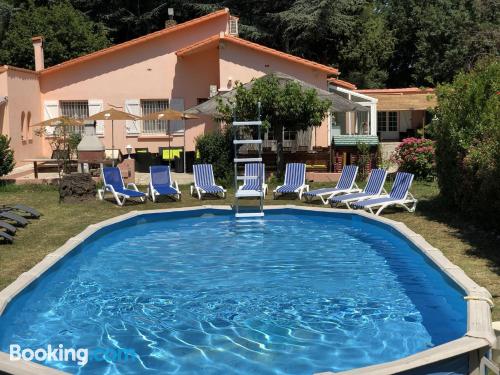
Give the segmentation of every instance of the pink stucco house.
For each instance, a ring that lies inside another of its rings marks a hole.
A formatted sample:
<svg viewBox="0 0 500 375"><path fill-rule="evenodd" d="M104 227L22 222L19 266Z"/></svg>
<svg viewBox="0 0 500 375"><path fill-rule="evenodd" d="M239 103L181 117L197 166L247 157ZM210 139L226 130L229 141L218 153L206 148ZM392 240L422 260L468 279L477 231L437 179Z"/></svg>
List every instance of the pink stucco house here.
<svg viewBox="0 0 500 375"><path fill-rule="evenodd" d="M219 92L231 90L237 82L246 83L252 79L277 71L290 75L322 89L334 91L369 108L363 115L331 113L321 127L304 134L285 134L285 143L300 143L301 148L327 147L336 134L354 134L377 135L377 99L358 92L353 84L340 80L337 69L256 44L238 37L238 18L231 15L227 8L193 20L183 23L86 55L49 67L44 67L43 48L43 37L33 38L36 71L0 65L0 132L10 137L18 166L28 158L50 157L51 150L47 139L35 136L30 125L62 115L84 118L112 106L140 116L168 107L179 110L189 109ZM185 147L186 151L194 150L196 137L216 126L208 115L196 120L171 123L172 136L166 135L166 122L152 121L115 121L114 144L125 154L127 144L134 150L147 148L150 152L156 152L170 141L173 147ZM111 129L108 123L97 122L97 132L107 149L111 148Z"/></svg>

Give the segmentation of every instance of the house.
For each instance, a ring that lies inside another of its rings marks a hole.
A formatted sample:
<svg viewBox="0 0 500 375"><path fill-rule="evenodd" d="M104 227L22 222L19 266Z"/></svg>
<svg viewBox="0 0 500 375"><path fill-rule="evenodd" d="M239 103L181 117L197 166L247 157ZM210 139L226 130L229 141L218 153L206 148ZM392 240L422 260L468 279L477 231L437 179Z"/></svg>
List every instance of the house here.
<svg viewBox="0 0 500 375"><path fill-rule="evenodd" d="M339 79L340 72L335 68L304 59L245 40L238 36L238 18L231 15L228 9L223 9L198 18L163 29L132 40L49 67L44 67L43 48L44 39L40 36L32 39L35 58L35 71L0 65L0 132L9 135L18 165L28 158L51 157L50 133L44 138L34 135L31 125L61 115L84 118L111 107L115 107L136 115L144 115L170 107L177 110L185 110L206 100L215 94L233 89L238 82L244 83L272 72L282 72L322 89L333 90L354 101L370 107L368 112L329 115L320 128L299 134L285 130L285 145L290 151L327 149L334 136L365 134L377 139L377 104L384 95L378 93L368 96L365 90L356 90L355 86ZM166 121L114 121L114 145L125 155L130 145L133 153L145 149L156 154L166 144L189 151L194 151L196 137L218 126L207 115L197 120L171 121L168 135ZM99 120L95 130L107 149L111 148L111 126ZM388 129L392 129L392 118L390 114L387 118ZM274 141L266 136L267 145ZM385 138L385 131L379 134Z"/></svg>

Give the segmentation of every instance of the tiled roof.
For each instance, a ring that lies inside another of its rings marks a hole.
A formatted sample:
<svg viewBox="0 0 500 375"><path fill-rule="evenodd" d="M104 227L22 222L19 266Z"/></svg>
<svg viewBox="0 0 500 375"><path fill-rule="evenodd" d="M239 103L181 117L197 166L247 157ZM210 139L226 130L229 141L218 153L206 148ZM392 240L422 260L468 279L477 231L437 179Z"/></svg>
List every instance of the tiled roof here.
<svg viewBox="0 0 500 375"><path fill-rule="evenodd" d="M167 28L133 39L129 41L112 46L89 54L72 59L56 65L52 66L40 71L40 74L44 74L56 71L66 67L81 63L113 52L139 44L159 37L183 30L186 28L191 27L218 17L229 15L229 11L227 8L192 20Z"/></svg>
<svg viewBox="0 0 500 375"><path fill-rule="evenodd" d="M193 52L195 52L201 48L205 46L209 45L213 43L217 45L221 37L219 35L215 35L210 37L180 49L176 51L176 55L181 57L184 56L188 55Z"/></svg>
<svg viewBox="0 0 500 375"><path fill-rule="evenodd" d="M364 143L370 145L378 145L379 141L377 135L333 135L333 146L355 146L359 143Z"/></svg>
<svg viewBox="0 0 500 375"><path fill-rule="evenodd" d="M294 62L320 70L330 74L338 75L339 73L338 69L318 63L299 57L283 52L248 41L244 39L233 36L229 36L225 35L224 39L239 45L254 49L258 51L266 53Z"/></svg>
<svg viewBox="0 0 500 375"><path fill-rule="evenodd" d="M355 90L357 87L353 84L349 82L335 78L330 78L329 77L328 82L334 85L346 88L346 89Z"/></svg>
<svg viewBox="0 0 500 375"><path fill-rule="evenodd" d="M364 89L356 90L356 92L370 94L391 94L398 95L413 94L417 94L434 93L434 89L432 88L425 88L411 87L409 88L405 88L383 89Z"/></svg>
<svg viewBox="0 0 500 375"><path fill-rule="evenodd" d="M316 69L320 70L328 74L333 74L338 75L339 71L335 68L321 64L302 58L279 51L235 36L229 35L218 35L206 39L181 49L176 52L177 56L184 56L201 48L217 40L221 41L225 41L248 48L250 48L260 52L269 54L293 62Z"/></svg>

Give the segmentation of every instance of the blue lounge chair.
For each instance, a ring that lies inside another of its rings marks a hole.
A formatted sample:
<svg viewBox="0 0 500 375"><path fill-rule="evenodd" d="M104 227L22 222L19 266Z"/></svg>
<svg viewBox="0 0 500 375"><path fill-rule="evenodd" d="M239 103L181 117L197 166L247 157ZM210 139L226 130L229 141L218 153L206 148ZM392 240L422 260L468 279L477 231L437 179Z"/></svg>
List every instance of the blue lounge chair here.
<svg viewBox="0 0 500 375"><path fill-rule="evenodd" d="M246 190L263 191L265 196L267 193L268 187L265 181L265 165L262 163L246 163L245 166L245 170L244 181L243 185L239 187L239 190Z"/></svg>
<svg viewBox="0 0 500 375"><path fill-rule="evenodd" d="M278 194L294 193L298 195L299 199L301 199L304 191L309 191L309 186L305 184L306 165L302 163L289 163L286 165L285 178L284 185L278 186L273 192L274 199L278 198Z"/></svg>
<svg viewBox="0 0 500 375"><path fill-rule="evenodd" d="M126 188L121 173L118 167L104 167L102 175L103 179L104 185L103 189L98 189L98 196L100 200L104 200L105 194L106 192L110 192L113 196L119 206L122 206L127 199L138 198L142 202L146 202L146 194L138 190L137 186L133 183L128 183Z"/></svg>
<svg viewBox="0 0 500 375"><path fill-rule="evenodd" d="M197 194L199 199L202 199L202 196L208 194L217 195L221 194L224 199L226 191L222 186L216 185L213 173L213 168L211 164L193 164L194 184L190 188L190 192L192 196L195 191Z"/></svg>
<svg viewBox="0 0 500 375"><path fill-rule="evenodd" d="M375 215L379 215L386 207L394 205L401 206L408 210L410 212L415 212L417 201L409 191L414 175L409 173L401 172L397 172L395 180L391 192L386 196L365 200L359 202L353 203L353 207L357 208L361 208L366 210L373 214L376 207L379 207L375 214Z"/></svg>
<svg viewBox="0 0 500 375"><path fill-rule="evenodd" d="M314 190L304 193L306 200L311 201L313 198L318 197L322 200L323 204L328 204L328 200L333 197L340 194L361 192L355 182L358 170L358 166L352 165L347 165L342 169L342 173L336 186L332 188L323 188Z"/></svg>
<svg viewBox="0 0 500 375"><path fill-rule="evenodd" d="M350 209L350 203L373 198L379 197L381 193L387 194L383 186L385 182L387 174L386 170L382 169L373 169L370 173L367 184L362 192L342 195L331 197L329 201L332 207L337 206L344 204Z"/></svg>
<svg viewBox="0 0 500 375"><path fill-rule="evenodd" d="M169 166L160 165L158 166L150 166L150 181L148 193L154 203L156 200L156 196L160 196L163 195L168 196L172 196L180 201L181 194L176 181L172 181L171 176L171 171Z"/></svg>

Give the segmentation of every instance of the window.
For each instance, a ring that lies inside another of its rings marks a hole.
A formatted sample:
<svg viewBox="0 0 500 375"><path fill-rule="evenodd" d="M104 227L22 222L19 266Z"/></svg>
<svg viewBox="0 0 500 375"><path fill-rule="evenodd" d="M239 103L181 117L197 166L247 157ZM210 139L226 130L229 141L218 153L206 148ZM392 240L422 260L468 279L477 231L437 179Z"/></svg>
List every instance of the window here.
<svg viewBox="0 0 500 375"><path fill-rule="evenodd" d="M81 119L85 119L89 117L89 109L87 100L77 100L75 101L60 101L59 106L60 104L60 112L61 116L64 116L72 118ZM83 126L71 126L68 130L74 133L83 133Z"/></svg>
<svg viewBox="0 0 500 375"><path fill-rule="evenodd" d="M289 131L285 130L284 132L283 139L285 141L295 141L297 137L297 131Z"/></svg>
<svg viewBox="0 0 500 375"><path fill-rule="evenodd" d="M398 130L398 119L397 112L388 112L388 131L393 131L393 132Z"/></svg>
<svg viewBox="0 0 500 375"><path fill-rule="evenodd" d="M146 100L141 100L141 108L143 116L149 114L157 112L162 111L168 108L168 100L164 99L150 99ZM144 120L143 123L142 132L146 134L167 134L168 130L168 122L164 120Z"/></svg>
<svg viewBox="0 0 500 375"><path fill-rule="evenodd" d="M394 132L398 131L398 113L396 112L378 112L377 115L377 123L378 131L381 132L385 132L387 131Z"/></svg>

